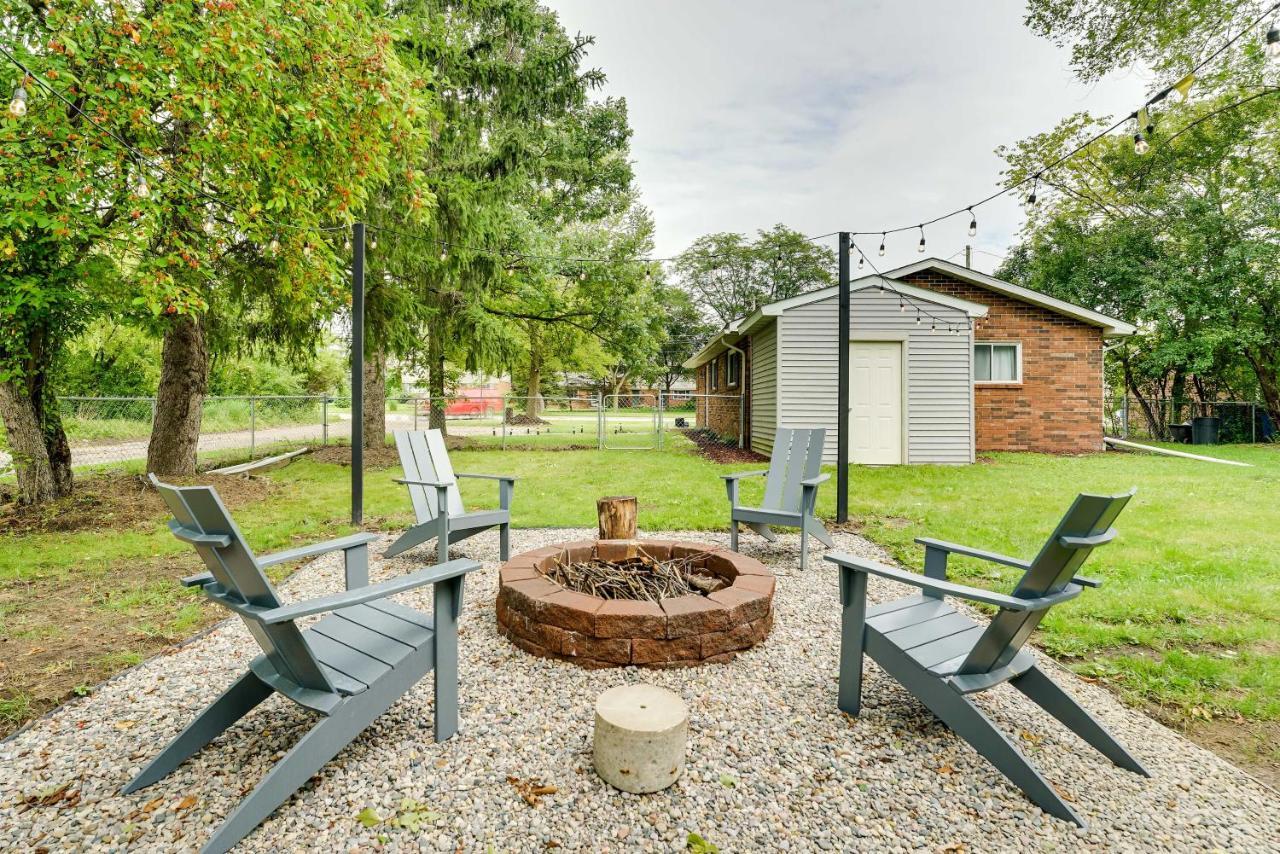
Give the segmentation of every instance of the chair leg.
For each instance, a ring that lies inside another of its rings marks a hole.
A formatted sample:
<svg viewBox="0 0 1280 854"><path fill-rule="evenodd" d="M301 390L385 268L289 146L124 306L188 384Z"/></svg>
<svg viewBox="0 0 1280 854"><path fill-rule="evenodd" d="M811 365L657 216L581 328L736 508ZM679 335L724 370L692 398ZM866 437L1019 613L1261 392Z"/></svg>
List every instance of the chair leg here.
<svg viewBox="0 0 1280 854"><path fill-rule="evenodd" d="M739 522L735 519L731 519L730 542L730 549L735 552L737 552L739 548Z"/></svg>
<svg viewBox="0 0 1280 854"><path fill-rule="evenodd" d="M800 568L801 572L807 571L807 537L808 535L807 528L802 525L800 529Z"/></svg>
<svg viewBox="0 0 1280 854"><path fill-rule="evenodd" d="M430 521L413 526L392 543L383 554L384 559L393 557L436 537L437 526L435 520Z"/></svg>
<svg viewBox="0 0 1280 854"><path fill-rule="evenodd" d="M835 546L833 539L820 521L815 516L807 515L804 520L805 527L809 533L821 542L828 548L834 548Z"/></svg>
<svg viewBox="0 0 1280 854"><path fill-rule="evenodd" d="M867 574L840 566L840 589L842 605L840 660L838 690L838 708L852 716L860 714L861 687L863 672L863 659Z"/></svg>
<svg viewBox="0 0 1280 854"><path fill-rule="evenodd" d="M1004 733L1000 731L970 699L931 677L927 677L933 682L921 692L911 689L914 694L950 728L1024 792L1029 799L1047 813L1085 828L1087 824L1055 791Z"/></svg>
<svg viewBox="0 0 1280 854"><path fill-rule="evenodd" d="M204 846L201 854L222 854L232 848L270 815L356 737L372 720L368 713L372 708L356 711L349 707L341 707L334 715L322 719L296 743L228 817Z"/></svg>
<svg viewBox="0 0 1280 854"><path fill-rule="evenodd" d="M157 782L243 717L271 694L272 690L250 670L244 674L207 707L159 754L122 790L122 794L127 794Z"/></svg>
<svg viewBox="0 0 1280 854"><path fill-rule="evenodd" d="M938 677L922 668L904 652L868 628L864 642L873 659L960 737L1024 792L1028 798L1046 812L1084 828L1086 823L1036 770L1008 737L997 728L968 697L957 692Z"/></svg>
<svg viewBox="0 0 1280 854"><path fill-rule="evenodd" d="M505 562L509 560L510 542L510 527L509 523L505 523L500 526L500 561Z"/></svg>
<svg viewBox="0 0 1280 854"><path fill-rule="evenodd" d="M773 543L777 541L777 537L768 525L761 523L754 523L748 522L747 526L753 530L769 542Z"/></svg>
<svg viewBox="0 0 1280 854"><path fill-rule="evenodd" d="M1013 686L1117 765L1140 775L1150 777L1149 772L1095 719L1064 690L1038 668L1034 667L1010 681Z"/></svg>
<svg viewBox="0 0 1280 854"><path fill-rule="evenodd" d="M463 577L459 576L435 583L433 591L433 616L435 629L434 644L434 700L435 712L434 737L437 742L442 742L457 733L459 727L458 670L458 642L457 627L462 605L463 589Z"/></svg>

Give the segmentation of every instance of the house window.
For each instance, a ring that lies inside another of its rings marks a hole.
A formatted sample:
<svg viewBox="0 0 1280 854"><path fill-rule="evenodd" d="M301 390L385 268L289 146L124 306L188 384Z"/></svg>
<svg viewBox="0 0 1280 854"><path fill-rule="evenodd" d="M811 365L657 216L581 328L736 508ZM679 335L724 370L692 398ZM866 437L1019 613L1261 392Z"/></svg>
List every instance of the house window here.
<svg viewBox="0 0 1280 854"><path fill-rule="evenodd" d="M981 383L1021 383L1021 349L1018 343L979 343L974 345L974 373L975 381Z"/></svg>
<svg viewBox="0 0 1280 854"><path fill-rule="evenodd" d="M719 383L719 359L713 359L708 365L708 392L715 391Z"/></svg>
<svg viewBox="0 0 1280 854"><path fill-rule="evenodd" d="M726 354L726 378L728 387L738 387L740 380L741 354L733 352Z"/></svg>

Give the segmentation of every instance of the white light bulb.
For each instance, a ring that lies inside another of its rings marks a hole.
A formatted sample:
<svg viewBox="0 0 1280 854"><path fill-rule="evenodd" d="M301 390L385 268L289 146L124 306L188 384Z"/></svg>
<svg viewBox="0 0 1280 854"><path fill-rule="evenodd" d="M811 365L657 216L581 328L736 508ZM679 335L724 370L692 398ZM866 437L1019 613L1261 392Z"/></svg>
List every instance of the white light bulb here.
<svg viewBox="0 0 1280 854"><path fill-rule="evenodd" d="M508 277L510 277L514 276L514 268L508 268L507 273Z"/></svg>
<svg viewBox="0 0 1280 854"><path fill-rule="evenodd" d="M858 269L861 270L864 268L865 261L865 257L860 254L857 266Z"/></svg>
<svg viewBox="0 0 1280 854"><path fill-rule="evenodd" d="M971 221L968 228L968 236L973 237L977 235L977 226L976 215L973 214L972 209L968 209L971 214Z"/></svg>
<svg viewBox="0 0 1280 854"><path fill-rule="evenodd" d="M272 238L268 245L268 249L271 254L275 255L279 253L281 246L277 238Z"/></svg>
<svg viewBox="0 0 1280 854"><path fill-rule="evenodd" d="M376 236L370 236L370 249L377 250L377 241Z"/></svg>
<svg viewBox="0 0 1280 854"><path fill-rule="evenodd" d="M886 235L882 234L882 240L879 246L878 255L882 257L886 254L885 237Z"/></svg>
<svg viewBox="0 0 1280 854"><path fill-rule="evenodd" d="M13 97L9 105L9 111L12 116L19 119L27 113L27 94L24 87L18 86L15 90Z"/></svg>
<svg viewBox="0 0 1280 854"><path fill-rule="evenodd" d="M1134 136L1134 151L1139 155L1143 155L1147 153L1150 147L1148 142L1141 134L1135 133Z"/></svg>
<svg viewBox="0 0 1280 854"><path fill-rule="evenodd" d="M147 182L145 176L140 176L135 188L135 194L141 198L148 198L150 195L150 190Z"/></svg>
<svg viewBox="0 0 1280 854"><path fill-rule="evenodd" d="M919 242L917 249L918 253L924 253L926 248L926 242L924 237L922 237Z"/></svg>
<svg viewBox="0 0 1280 854"><path fill-rule="evenodd" d="M446 261L448 257L448 253L446 248L442 248L442 251L440 255L440 259L442 262Z"/></svg>
<svg viewBox="0 0 1280 854"><path fill-rule="evenodd" d="M1273 23L1266 34L1266 39L1265 50L1268 57L1272 59L1280 58L1280 27Z"/></svg>

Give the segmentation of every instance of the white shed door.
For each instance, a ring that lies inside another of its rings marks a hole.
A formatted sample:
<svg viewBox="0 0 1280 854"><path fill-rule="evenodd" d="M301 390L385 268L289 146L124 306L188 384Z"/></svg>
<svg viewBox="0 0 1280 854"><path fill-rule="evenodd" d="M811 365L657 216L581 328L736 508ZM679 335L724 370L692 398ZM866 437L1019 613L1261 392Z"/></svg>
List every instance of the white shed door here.
<svg viewBox="0 0 1280 854"><path fill-rule="evenodd" d="M902 345L897 342L850 342L851 462L863 464L902 464L903 389L902 376Z"/></svg>

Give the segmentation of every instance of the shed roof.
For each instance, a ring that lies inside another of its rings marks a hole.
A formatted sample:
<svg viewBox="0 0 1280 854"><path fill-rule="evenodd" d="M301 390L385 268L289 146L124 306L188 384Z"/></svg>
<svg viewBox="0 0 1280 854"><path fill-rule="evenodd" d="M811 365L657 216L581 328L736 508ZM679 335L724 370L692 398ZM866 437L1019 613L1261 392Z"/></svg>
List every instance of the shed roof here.
<svg viewBox="0 0 1280 854"><path fill-rule="evenodd" d="M972 317L986 316L987 308L982 305L902 282L902 278L928 270L936 270L952 277L1083 322L1101 328L1105 337L1126 337L1136 334L1136 326L1100 313L938 258L928 258L917 262L885 272L882 276L870 275L851 281L851 290L856 291L879 285L884 280L893 280L891 288L915 299L962 310ZM789 309L830 298L838 292L838 286L830 286L766 305L750 315L733 322L682 365L688 369L696 368L726 349L726 341L731 343L765 325Z"/></svg>

